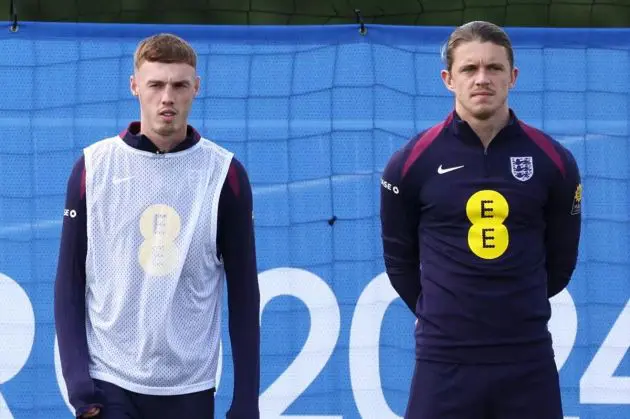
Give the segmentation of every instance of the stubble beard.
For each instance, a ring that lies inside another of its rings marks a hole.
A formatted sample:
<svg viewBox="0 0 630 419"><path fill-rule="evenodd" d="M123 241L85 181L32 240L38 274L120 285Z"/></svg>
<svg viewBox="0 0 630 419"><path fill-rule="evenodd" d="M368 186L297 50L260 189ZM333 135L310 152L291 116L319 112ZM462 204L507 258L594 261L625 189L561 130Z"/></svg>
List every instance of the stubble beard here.
<svg viewBox="0 0 630 419"><path fill-rule="evenodd" d="M155 130L158 134L162 136L167 137L175 133L176 131L175 127L172 125L166 125L168 126L163 126L159 127Z"/></svg>
<svg viewBox="0 0 630 419"><path fill-rule="evenodd" d="M498 113L502 108L505 105L507 97L495 106L491 107L484 107L478 110L473 110L473 108L469 109L470 114L476 119L482 121L486 121L490 119Z"/></svg>

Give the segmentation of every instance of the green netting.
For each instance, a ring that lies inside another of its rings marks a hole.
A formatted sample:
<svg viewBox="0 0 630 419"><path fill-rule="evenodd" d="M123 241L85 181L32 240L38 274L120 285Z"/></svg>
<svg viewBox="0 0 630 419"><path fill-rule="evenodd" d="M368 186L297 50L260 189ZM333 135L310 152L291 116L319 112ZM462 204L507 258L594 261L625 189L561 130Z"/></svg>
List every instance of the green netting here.
<svg viewBox="0 0 630 419"><path fill-rule="evenodd" d="M164 0L15 0L20 20L52 21L158 23L225 24L330 24L355 22L354 8L360 9L366 23L413 25L457 25L469 20L480 19L489 20L504 26L569 27L630 27L630 0L179 0L175 2ZM0 0L0 10L6 10L8 15L10 0Z"/></svg>

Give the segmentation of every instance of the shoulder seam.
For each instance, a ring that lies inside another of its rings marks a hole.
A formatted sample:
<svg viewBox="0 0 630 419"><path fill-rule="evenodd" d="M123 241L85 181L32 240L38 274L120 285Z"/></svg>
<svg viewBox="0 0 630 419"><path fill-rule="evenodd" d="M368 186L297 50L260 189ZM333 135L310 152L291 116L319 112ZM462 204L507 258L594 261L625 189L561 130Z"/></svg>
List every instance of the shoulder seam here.
<svg viewBox="0 0 630 419"><path fill-rule="evenodd" d="M210 139L204 137L200 137L199 141L203 147L209 147L223 154L224 156L229 157L234 157L234 153L228 149L220 145L214 141Z"/></svg>
<svg viewBox="0 0 630 419"><path fill-rule="evenodd" d="M418 159L425 150L437 139L444 129L452 120L452 113L446 120L424 131L416 137L417 139L403 165L401 175L401 179L403 179L411 167Z"/></svg>
<svg viewBox="0 0 630 419"><path fill-rule="evenodd" d="M544 132L521 121L518 122L527 137L536 144L558 169L564 178L566 175L566 167L565 162L559 151L557 149L552 139Z"/></svg>

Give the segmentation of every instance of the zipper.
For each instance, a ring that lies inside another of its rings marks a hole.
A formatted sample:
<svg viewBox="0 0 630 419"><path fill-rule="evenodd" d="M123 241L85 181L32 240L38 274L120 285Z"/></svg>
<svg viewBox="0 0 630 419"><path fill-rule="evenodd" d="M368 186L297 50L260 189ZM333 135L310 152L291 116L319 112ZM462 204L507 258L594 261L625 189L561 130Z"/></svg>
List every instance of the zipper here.
<svg viewBox="0 0 630 419"><path fill-rule="evenodd" d="M484 154L483 171L484 178L487 178L489 175L488 164L488 148L486 147L482 148L484 149L483 154Z"/></svg>

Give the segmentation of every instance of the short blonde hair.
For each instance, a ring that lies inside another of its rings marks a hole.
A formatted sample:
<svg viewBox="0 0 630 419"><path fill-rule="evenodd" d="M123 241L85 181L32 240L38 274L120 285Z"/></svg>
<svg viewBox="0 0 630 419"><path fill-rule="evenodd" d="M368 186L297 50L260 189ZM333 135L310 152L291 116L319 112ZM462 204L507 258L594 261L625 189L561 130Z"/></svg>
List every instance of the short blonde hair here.
<svg viewBox="0 0 630 419"><path fill-rule="evenodd" d="M489 22L483 21L472 21L457 28L452 32L442 52L443 57L448 71L450 71L454 60L454 51L460 44L475 41L488 42L505 47L510 66L514 69L514 53L510 39L505 31L499 26Z"/></svg>
<svg viewBox="0 0 630 419"><path fill-rule="evenodd" d="M188 64L196 69L197 57L195 51L187 41L175 35L166 33L161 33L144 39L139 43L134 55L134 66L136 70L145 62L178 63Z"/></svg>

